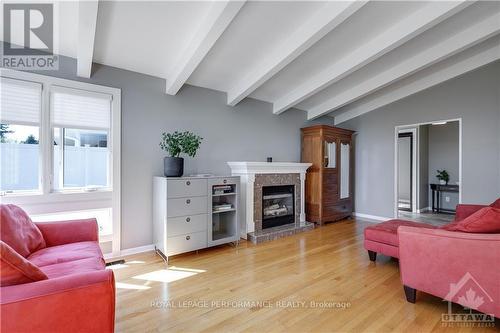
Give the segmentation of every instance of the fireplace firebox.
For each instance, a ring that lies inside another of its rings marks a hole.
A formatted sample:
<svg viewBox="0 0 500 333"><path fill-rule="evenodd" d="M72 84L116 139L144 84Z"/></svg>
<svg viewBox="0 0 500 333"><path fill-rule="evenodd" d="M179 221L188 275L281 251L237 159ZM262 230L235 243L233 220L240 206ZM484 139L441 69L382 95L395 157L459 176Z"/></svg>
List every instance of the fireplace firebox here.
<svg viewBox="0 0 500 333"><path fill-rule="evenodd" d="M295 223L295 192L294 185L281 185L277 186L262 186L262 229L274 227L288 224Z"/></svg>

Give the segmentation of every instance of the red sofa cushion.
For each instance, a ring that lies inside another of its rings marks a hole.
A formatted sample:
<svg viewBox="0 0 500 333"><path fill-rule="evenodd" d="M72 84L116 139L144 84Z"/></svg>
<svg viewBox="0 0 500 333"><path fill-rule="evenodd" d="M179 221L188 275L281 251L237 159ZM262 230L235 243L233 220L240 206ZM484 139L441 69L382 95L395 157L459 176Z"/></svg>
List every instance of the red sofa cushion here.
<svg viewBox="0 0 500 333"><path fill-rule="evenodd" d="M34 264L40 267L88 258L93 258L104 259L98 243L91 241L86 241L84 242L80 242L48 247L38 251L29 256L28 259Z"/></svg>
<svg viewBox="0 0 500 333"><path fill-rule="evenodd" d="M99 271L105 269L105 261L101 258L87 258L78 260L49 265L41 267L41 269L50 279L68 275L85 273L95 271Z"/></svg>
<svg viewBox="0 0 500 333"><path fill-rule="evenodd" d="M7 244L0 240L0 285L1 287L26 283L44 280L48 278L46 274L19 254Z"/></svg>
<svg viewBox="0 0 500 333"><path fill-rule="evenodd" d="M36 252L38 250L45 248L46 244L41 232L24 211L20 208L14 205L8 204L0 204L0 227L1 231L0 235L0 239L9 245L17 253L26 258L32 253Z"/></svg>
<svg viewBox="0 0 500 333"><path fill-rule="evenodd" d="M453 231L457 231L473 233L500 233L500 209L491 207L485 207L474 213L463 220L451 223L443 227L444 230Z"/></svg>
<svg viewBox="0 0 500 333"><path fill-rule="evenodd" d="M496 208L500 208L500 199L499 197L496 201L491 204L490 203L490 207Z"/></svg>
<svg viewBox="0 0 500 333"><path fill-rule="evenodd" d="M398 247L399 245L397 230L399 226L408 226L426 228L436 228L435 226L428 224L396 219L393 219L367 227L364 231L365 239L382 243L387 244Z"/></svg>

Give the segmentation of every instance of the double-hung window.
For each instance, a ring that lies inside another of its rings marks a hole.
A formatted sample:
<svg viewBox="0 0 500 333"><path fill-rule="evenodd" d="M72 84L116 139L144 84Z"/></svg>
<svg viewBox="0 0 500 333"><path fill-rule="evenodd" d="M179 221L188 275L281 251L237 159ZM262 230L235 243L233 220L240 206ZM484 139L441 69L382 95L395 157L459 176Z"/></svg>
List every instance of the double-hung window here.
<svg viewBox="0 0 500 333"><path fill-rule="evenodd" d="M38 83L12 79L2 77L0 85L1 90L0 101L0 161L1 165L0 190L2 194L19 192L20 193L38 192L41 188L40 175L40 143L41 97L42 85Z"/></svg>
<svg viewBox="0 0 500 333"><path fill-rule="evenodd" d="M104 246L112 249L112 253L119 254L120 247L120 90L113 88L22 72L2 71L1 75L0 124L0 198L2 202L17 204L27 211L35 220L40 221L95 217L99 223L100 239L113 244Z"/></svg>
<svg viewBox="0 0 500 333"><path fill-rule="evenodd" d="M50 93L51 122L53 137L53 190L78 189L93 190L111 188L110 169L111 161L110 140L111 118L111 107L112 95L53 86Z"/></svg>

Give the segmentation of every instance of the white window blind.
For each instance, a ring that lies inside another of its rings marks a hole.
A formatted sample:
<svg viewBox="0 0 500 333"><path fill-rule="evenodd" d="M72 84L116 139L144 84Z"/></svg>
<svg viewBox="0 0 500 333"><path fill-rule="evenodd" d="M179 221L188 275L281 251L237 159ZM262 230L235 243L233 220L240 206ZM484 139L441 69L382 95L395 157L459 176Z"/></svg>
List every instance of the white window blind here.
<svg viewBox="0 0 500 333"><path fill-rule="evenodd" d="M109 129L111 125L111 104L112 96L105 94L86 91L82 90L59 87L54 86L51 90L50 98L51 102L51 119L53 127L73 128L82 129Z"/></svg>
<svg viewBox="0 0 500 333"><path fill-rule="evenodd" d="M0 89L1 90L0 99L0 121L4 123L26 125L37 125L40 123L41 97L41 92L42 88L41 84L19 80L6 78L2 77Z"/></svg>

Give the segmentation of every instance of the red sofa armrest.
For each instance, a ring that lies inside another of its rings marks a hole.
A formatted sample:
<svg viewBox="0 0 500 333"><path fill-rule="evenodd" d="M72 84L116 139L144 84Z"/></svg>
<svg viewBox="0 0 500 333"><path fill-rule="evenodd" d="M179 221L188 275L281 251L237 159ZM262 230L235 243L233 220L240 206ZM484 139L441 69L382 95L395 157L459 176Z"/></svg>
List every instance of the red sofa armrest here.
<svg viewBox="0 0 500 333"><path fill-rule="evenodd" d="M98 225L95 218L89 219L73 220L65 221L43 222L35 223L41 232L45 240L47 247L85 241L98 241Z"/></svg>
<svg viewBox="0 0 500 333"><path fill-rule="evenodd" d="M468 290L462 290L457 294L451 294L451 284L456 284L469 275L480 285L474 287L476 292L481 293L480 287L491 297L493 301L488 300L483 294L485 302L477 310L500 317L500 271L497 266L500 261L500 234L479 234L455 232L438 229L427 229L402 226L398 228L399 244L399 264L402 283L406 286L437 296L444 299L459 303L458 297L463 295Z"/></svg>
<svg viewBox="0 0 500 333"><path fill-rule="evenodd" d="M114 276L112 270L102 270L93 272L77 274L25 284L6 287L1 288L0 308L2 320L1 325L1 332L113 332L114 328L115 308L115 291Z"/></svg>
<svg viewBox="0 0 500 333"><path fill-rule="evenodd" d="M488 206L483 205L465 204L458 204L456 207L455 221L460 221L466 218L481 209Z"/></svg>

